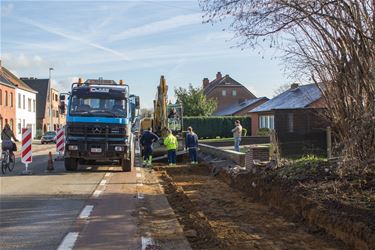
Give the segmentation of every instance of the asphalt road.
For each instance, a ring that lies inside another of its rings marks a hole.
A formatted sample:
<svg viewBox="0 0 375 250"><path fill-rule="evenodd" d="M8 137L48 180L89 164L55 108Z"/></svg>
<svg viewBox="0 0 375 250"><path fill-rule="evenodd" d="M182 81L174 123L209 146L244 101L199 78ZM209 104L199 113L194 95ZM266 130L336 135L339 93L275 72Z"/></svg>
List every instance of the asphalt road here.
<svg viewBox="0 0 375 250"><path fill-rule="evenodd" d="M168 244L161 249L191 249L186 240L171 208L165 197L161 192L157 180L151 181L154 175L138 167L129 173L122 172L120 168L108 165L81 166L77 172L66 172L62 161L54 161L55 171L51 172L46 171L49 151L54 151L54 145L44 145L33 156L33 162L29 165L32 175L20 175L25 168L18 158L14 171L0 176L0 249L49 249L53 250L72 249L160 249L154 247ZM158 221L152 225L148 225L149 221ZM159 211L163 211L161 219Z"/></svg>
<svg viewBox="0 0 375 250"><path fill-rule="evenodd" d="M20 175L24 169L24 165L17 160L17 164L13 172L1 176L0 179L0 249L57 249L62 239L76 218L81 209L84 204L85 200L89 197L104 175L104 172L81 171L72 173L66 172L61 161L54 163L55 171L50 173L45 171L47 165L48 153L54 146L45 146L46 150L38 153L34 155L33 160L29 167L33 174L31 175Z"/></svg>

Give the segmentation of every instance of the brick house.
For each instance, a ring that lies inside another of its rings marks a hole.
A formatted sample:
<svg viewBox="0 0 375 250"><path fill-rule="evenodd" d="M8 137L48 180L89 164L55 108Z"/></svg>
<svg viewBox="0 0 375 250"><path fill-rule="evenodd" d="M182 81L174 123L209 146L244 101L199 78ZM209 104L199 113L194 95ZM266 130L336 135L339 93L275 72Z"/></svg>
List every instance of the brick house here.
<svg viewBox="0 0 375 250"><path fill-rule="evenodd" d="M252 123L252 135L256 135L259 128L275 129L282 156L297 156L303 154L311 153L323 155L326 153L326 128L330 124L323 118L323 113L325 109L325 102L318 87L314 84L302 85L292 84L291 88L261 105L250 111Z"/></svg>
<svg viewBox="0 0 375 250"><path fill-rule="evenodd" d="M30 128L32 131L32 136L35 137L36 133L36 98L37 92L21 80L15 75L10 71L3 67L3 71L4 75L16 88L15 102L16 112L16 125L13 131L17 139L20 140L22 139L22 128Z"/></svg>
<svg viewBox="0 0 375 250"><path fill-rule="evenodd" d="M3 128L6 123L7 123L9 124L12 130L16 129L15 128L16 114L15 100L16 88L4 75L3 69L1 65L1 60L0 62L0 130L1 132Z"/></svg>
<svg viewBox="0 0 375 250"><path fill-rule="evenodd" d="M203 89L205 96L209 99L213 99L217 100L218 104L217 109L213 112L217 112L234 105L242 103L246 100L253 99L257 97L250 92L247 88L240 83L235 80L228 75L222 76L221 72L218 72L215 79L210 82L208 78L203 78Z"/></svg>

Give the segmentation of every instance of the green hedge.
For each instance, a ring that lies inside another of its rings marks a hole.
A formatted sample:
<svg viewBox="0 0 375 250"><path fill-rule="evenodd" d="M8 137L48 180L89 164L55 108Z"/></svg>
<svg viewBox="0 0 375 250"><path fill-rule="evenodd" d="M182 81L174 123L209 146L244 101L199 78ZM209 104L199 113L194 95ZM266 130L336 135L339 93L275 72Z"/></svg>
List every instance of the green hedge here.
<svg viewBox="0 0 375 250"><path fill-rule="evenodd" d="M219 138L232 137L234 134L230 131L235 127L234 123L236 120L240 120L241 124L247 131L251 131L251 118L248 116L212 116L208 117L183 117L183 127L185 132L190 125L197 134L199 138L214 138L221 137Z"/></svg>

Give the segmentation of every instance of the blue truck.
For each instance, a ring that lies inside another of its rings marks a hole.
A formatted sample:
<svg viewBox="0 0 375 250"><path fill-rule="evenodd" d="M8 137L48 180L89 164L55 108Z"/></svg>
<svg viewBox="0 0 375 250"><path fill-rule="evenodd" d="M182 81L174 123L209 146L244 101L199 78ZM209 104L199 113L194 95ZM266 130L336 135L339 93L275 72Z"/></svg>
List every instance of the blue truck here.
<svg viewBox="0 0 375 250"><path fill-rule="evenodd" d="M73 83L69 93L60 95L60 112L64 112L67 106L66 118L65 135L64 163L66 171L73 171L77 170L79 164L84 164L88 162L116 162L122 167L123 171L129 172L134 165L135 145L135 137L132 131L132 127L136 119L136 112L139 108L139 97L134 95L129 95L129 86L125 84L120 79L119 84L112 80L106 80L100 79L90 79L83 82L80 78L77 83Z"/></svg>

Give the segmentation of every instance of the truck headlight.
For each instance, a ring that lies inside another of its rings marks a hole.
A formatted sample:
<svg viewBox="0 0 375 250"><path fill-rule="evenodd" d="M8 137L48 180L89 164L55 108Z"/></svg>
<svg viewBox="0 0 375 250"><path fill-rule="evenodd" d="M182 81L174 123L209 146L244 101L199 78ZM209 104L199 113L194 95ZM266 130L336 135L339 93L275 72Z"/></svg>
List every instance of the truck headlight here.
<svg viewBox="0 0 375 250"><path fill-rule="evenodd" d="M124 147L122 146L115 146L115 151L121 152L119 151L124 151Z"/></svg>
<svg viewBox="0 0 375 250"><path fill-rule="evenodd" d="M68 148L69 150L74 151L78 150L78 146L76 145L69 145Z"/></svg>

